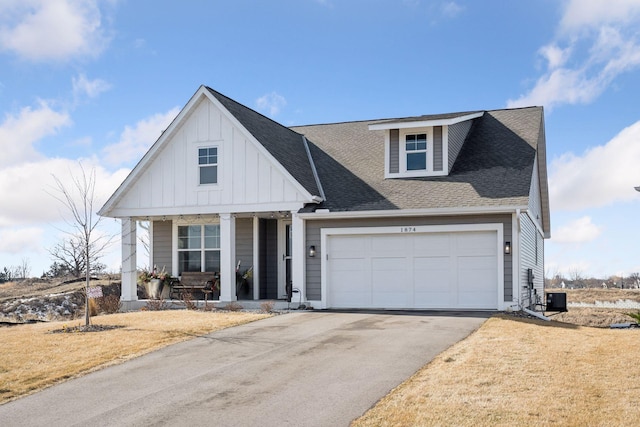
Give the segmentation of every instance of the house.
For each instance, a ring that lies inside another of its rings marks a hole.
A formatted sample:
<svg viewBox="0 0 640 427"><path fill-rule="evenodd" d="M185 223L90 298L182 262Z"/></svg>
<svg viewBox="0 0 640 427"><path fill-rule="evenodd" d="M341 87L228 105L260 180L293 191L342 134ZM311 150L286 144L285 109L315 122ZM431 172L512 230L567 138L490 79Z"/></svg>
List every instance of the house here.
<svg viewBox="0 0 640 427"><path fill-rule="evenodd" d="M136 221L150 221L152 265L163 266L176 277L187 271L220 271L220 301L275 299L287 300L293 290L293 301L317 308L457 309L501 310L534 304L543 291L544 239L550 237L550 226L543 108L537 107L428 115L403 118L314 125L288 128L205 86L201 86L101 209L98 214L122 220L122 300L125 305L136 302ZM253 275L244 288L236 288L235 272L240 262L240 270L253 267Z"/></svg>

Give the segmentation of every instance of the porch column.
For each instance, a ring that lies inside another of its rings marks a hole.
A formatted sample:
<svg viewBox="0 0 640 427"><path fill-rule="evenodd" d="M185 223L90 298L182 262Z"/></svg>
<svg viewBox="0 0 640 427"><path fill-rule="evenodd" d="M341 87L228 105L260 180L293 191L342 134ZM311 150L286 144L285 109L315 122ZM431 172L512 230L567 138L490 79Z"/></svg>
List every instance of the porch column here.
<svg viewBox="0 0 640 427"><path fill-rule="evenodd" d="M221 288L220 293L220 301L224 301L228 302L237 300L235 285L236 253L235 243L236 239L235 218L230 214L220 214L220 258L221 262L220 273L221 274L220 283Z"/></svg>
<svg viewBox="0 0 640 427"><path fill-rule="evenodd" d="M291 261L292 275L292 287L299 289L300 294L292 294L292 303L300 301L306 302L306 263L307 249L305 244L306 240L305 231L305 221L298 215L296 211L291 211L292 227L291 231L292 235L292 257Z"/></svg>
<svg viewBox="0 0 640 427"><path fill-rule="evenodd" d="M137 253L136 251L137 239L136 232L137 226L137 222L131 218L121 218L122 269L121 278L121 301L137 301Z"/></svg>
<svg viewBox="0 0 640 427"><path fill-rule="evenodd" d="M259 228L260 220L257 216L253 216L253 221L253 277L252 281L253 285L253 300L260 300L260 270L259 266L260 262L259 251L260 246L259 243Z"/></svg>

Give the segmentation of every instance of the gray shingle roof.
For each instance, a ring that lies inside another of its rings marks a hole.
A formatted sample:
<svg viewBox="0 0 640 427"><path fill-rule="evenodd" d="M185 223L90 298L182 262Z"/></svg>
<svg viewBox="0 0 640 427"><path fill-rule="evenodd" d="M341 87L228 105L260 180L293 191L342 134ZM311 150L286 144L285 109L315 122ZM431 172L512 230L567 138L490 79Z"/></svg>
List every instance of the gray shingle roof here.
<svg viewBox="0 0 640 427"><path fill-rule="evenodd" d="M312 167L304 145L303 138L300 134L231 99L208 87L207 89L267 150L312 196L319 196L321 193L313 173Z"/></svg>
<svg viewBox="0 0 640 427"><path fill-rule="evenodd" d="M440 177L384 179L384 131L371 131L367 126L380 120L294 127L295 131L305 135L309 139L310 148L327 200L320 205L307 206L303 211L312 211L318 208L327 208L333 211L348 211L475 207L527 206L532 174L542 119L542 107L530 107L518 109L488 111L476 119L449 175Z"/></svg>

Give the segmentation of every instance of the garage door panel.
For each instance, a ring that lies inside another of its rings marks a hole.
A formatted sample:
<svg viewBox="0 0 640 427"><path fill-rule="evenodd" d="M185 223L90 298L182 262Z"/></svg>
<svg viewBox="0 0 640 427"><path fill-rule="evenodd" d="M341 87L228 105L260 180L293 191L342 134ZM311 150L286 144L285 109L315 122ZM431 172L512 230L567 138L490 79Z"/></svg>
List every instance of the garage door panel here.
<svg viewBox="0 0 640 427"><path fill-rule="evenodd" d="M370 245L371 255L379 257L386 256L394 257L401 256L405 256L407 253L407 245L406 240L403 236L393 235L370 236Z"/></svg>
<svg viewBox="0 0 640 427"><path fill-rule="evenodd" d="M451 269L453 265L451 257L417 257L413 258L414 284L415 291L426 292L441 292L442 289L449 289L451 286Z"/></svg>
<svg viewBox="0 0 640 427"><path fill-rule="evenodd" d="M329 250L334 258L339 258L357 256L362 256L366 251L368 244L368 240L358 236L338 236L331 239L331 243L329 246Z"/></svg>
<svg viewBox="0 0 640 427"><path fill-rule="evenodd" d="M497 248L495 238L495 233L489 232L473 232L469 233L460 233L456 236L457 254L464 256L496 255Z"/></svg>
<svg viewBox="0 0 640 427"><path fill-rule="evenodd" d="M496 297L495 293L491 292L460 292L458 299L458 307L462 308L477 309L489 309L496 308Z"/></svg>
<svg viewBox="0 0 640 427"><path fill-rule="evenodd" d="M421 256L427 257L432 256L438 256L447 255L450 253L452 245L450 233L433 233L431 234L424 234L416 235L413 239L414 256L420 257Z"/></svg>
<svg viewBox="0 0 640 427"><path fill-rule="evenodd" d="M418 292L416 291L414 295L414 300L415 308L433 309L450 308L455 308L457 303L455 299L455 295L453 295L449 292Z"/></svg>
<svg viewBox="0 0 640 427"><path fill-rule="evenodd" d="M365 272L368 267L365 259L337 259L332 260L333 266L331 279L334 291L339 291L344 288L349 288L351 292L362 292L369 291L369 283L368 276Z"/></svg>
<svg viewBox="0 0 640 427"><path fill-rule="evenodd" d="M492 257L458 257L458 269L459 273L458 282L463 286L465 291L474 291L491 289L496 290L495 284L497 280L496 267L496 260Z"/></svg>

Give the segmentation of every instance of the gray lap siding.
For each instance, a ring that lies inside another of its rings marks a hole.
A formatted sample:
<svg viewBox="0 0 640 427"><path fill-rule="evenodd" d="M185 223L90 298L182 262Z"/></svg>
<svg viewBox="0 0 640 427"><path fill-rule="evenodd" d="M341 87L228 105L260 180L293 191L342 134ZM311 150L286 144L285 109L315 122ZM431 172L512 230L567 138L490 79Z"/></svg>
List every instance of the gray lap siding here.
<svg viewBox="0 0 640 427"><path fill-rule="evenodd" d="M153 258L151 267L156 266L159 270L164 267L169 274L173 274L172 269L172 220L167 220L165 221L153 221L152 226L152 254Z"/></svg>
<svg viewBox="0 0 640 427"><path fill-rule="evenodd" d="M326 228L382 227L395 226L410 226L433 225L499 223L504 224L504 240L512 242L512 215L505 214L501 215L482 215L430 217L375 218L363 219L306 220L306 240L305 247L315 246L317 254L314 258L306 257L306 295L308 300L321 300L321 263L323 249L321 245L321 229ZM512 255L504 254L504 301L513 301L512 282Z"/></svg>

